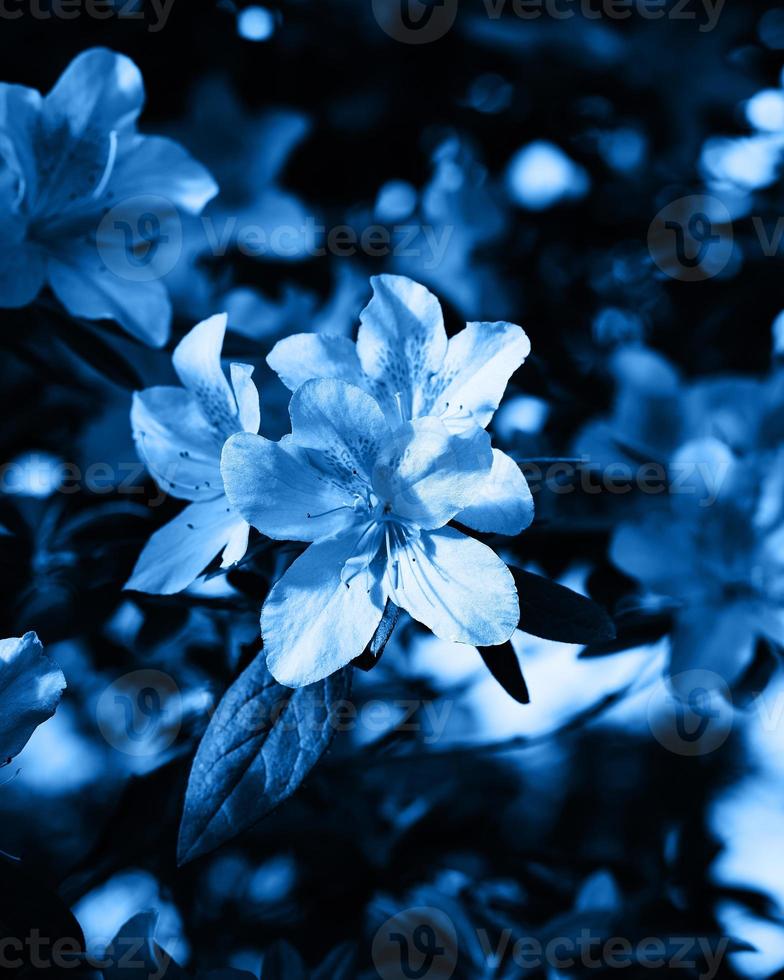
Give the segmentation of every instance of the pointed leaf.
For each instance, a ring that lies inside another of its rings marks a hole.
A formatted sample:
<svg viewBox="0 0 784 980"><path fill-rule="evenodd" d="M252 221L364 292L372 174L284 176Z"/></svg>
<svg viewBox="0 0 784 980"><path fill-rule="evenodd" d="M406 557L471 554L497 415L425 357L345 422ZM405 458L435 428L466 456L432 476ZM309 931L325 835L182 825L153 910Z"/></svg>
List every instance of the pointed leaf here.
<svg viewBox="0 0 784 980"><path fill-rule="evenodd" d="M508 695L521 704L530 704L530 696L519 661L510 641L499 646L479 647L478 650L486 666L497 682L501 685Z"/></svg>
<svg viewBox="0 0 784 980"><path fill-rule="evenodd" d="M549 579L514 567L510 567L518 589L520 606L520 629L532 635L553 641L583 645L609 641L615 637L615 627L610 617L603 608L591 600Z"/></svg>
<svg viewBox="0 0 784 980"><path fill-rule="evenodd" d="M268 672L262 655L256 658L227 691L220 703L198 748L189 779L178 847L179 862L184 863L219 846L251 826L292 795L329 746L337 726L339 705L350 693L350 669L343 670L307 687L292 689L277 684Z"/></svg>
<svg viewBox="0 0 784 980"><path fill-rule="evenodd" d="M399 618L401 609L388 599L381 621L370 643L360 656L351 661L353 665L367 672L377 665L392 634Z"/></svg>
<svg viewBox="0 0 784 980"><path fill-rule="evenodd" d="M284 940L279 940L269 947L264 954L260 976L260 980L307 980L307 972L305 964L297 950Z"/></svg>
<svg viewBox="0 0 784 980"><path fill-rule="evenodd" d="M122 926L112 941L104 956L105 965L102 969L103 980L150 980L154 977L167 977L173 980L186 980L187 976L167 952L154 941L158 918L156 911L149 910L135 915Z"/></svg>
<svg viewBox="0 0 784 980"><path fill-rule="evenodd" d="M645 611L620 615L616 622L617 636L604 641L593 642L580 652L580 658L599 657L609 655L656 642L672 629L673 623L672 611Z"/></svg>
<svg viewBox="0 0 784 980"><path fill-rule="evenodd" d="M357 975L356 961L357 957L357 950L355 944L350 941L346 941L333 949L312 973L312 980L353 980Z"/></svg>
<svg viewBox="0 0 784 980"><path fill-rule="evenodd" d="M76 964L85 948L84 937L80 926L65 902L47 883L32 875L23 862L12 859L0 852L0 893L5 899L0 905L0 936L5 937L30 937L36 934L46 938L51 945L61 940L68 945L62 949L63 959L69 961L64 966L65 974L77 980L82 980L84 973ZM2 976L28 976L36 974L32 963L34 946L26 945L13 955L22 961L18 973L8 967Z"/></svg>
<svg viewBox="0 0 784 980"><path fill-rule="evenodd" d="M65 322L59 319L53 319L59 339L70 351L96 371L115 384L129 391L137 390L143 386L137 370L120 351L110 336L80 321L72 319Z"/></svg>

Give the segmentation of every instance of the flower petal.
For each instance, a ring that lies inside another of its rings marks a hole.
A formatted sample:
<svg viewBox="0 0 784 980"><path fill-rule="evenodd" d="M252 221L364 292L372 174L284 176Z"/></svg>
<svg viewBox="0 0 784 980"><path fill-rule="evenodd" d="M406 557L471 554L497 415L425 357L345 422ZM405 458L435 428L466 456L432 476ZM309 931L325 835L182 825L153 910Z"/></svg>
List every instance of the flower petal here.
<svg viewBox="0 0 784 980"><path fill-rule="evenodd" d="M5 764L22 750L36 728L54 714L66 685L65 677L55 662L45 652L35 632L29 632L21 637L0 640L0 765Z"/></svg>
<svg viewBox="0 0 784 980"><path fill-rule="evenodd" d="M178 516L153 534L139 557L131 577L125 585L126 589L155 594L173 594L181 591L191 584L205 568L232 540L238 525L244 523L231 509L226 498L222 496L213 501L189 504Z"/></svg>
<svg viewBox="0 0 784 980"><path fill-rule="evenodd" d="M245 555L248 545L250 526L244 520L237 523L232 531L228 542L222 554L221 567L228 568L240 561Z"/></svg>
<svg viewBox="0 0 784 980"><path fill-rule="evenodd" d="M48 266L49 282L58 298L72 315L93 320L113 319L131 334L143 342L155 347L161 347L168 338L171 319L171 306L165 286L157 279L149 281L134 281L115 274L105 265L94 244L79 243L69 240L50 255Z"/></svg>
<svg viewBox="0 0 784 980"><path fill-rule="evenodd" d="M403 276L382 275L370 278L374 291L371 301L361 314L357 343L357 351L363 370L374 383L374 392L389 418L413 419L425 413L430 376L440 369L447 350L447 340L441 308L436 297L423 286Z"/></svg>
<svg viewBox="0 0 784 980"><path fill-rule="evenodd" d="M306 381L317 378L336 378L363 388L367 383L357 355L356 345L346 337L301 333L284 338L275 345L267 358L267 363L289 389L293 392Z"/></svg>
<svg viewBox="0 0 784 980"><path fill-rule="evenodd" d="M615 530L609 547L609 557L614 564L628 575L639 580L650 589L672 595L680 595L683 589L690 590L692 584L704 577L699 574L699 550L693 536L692 529L681 521L675 522L670 513L656 514L651 513L639 521L622 523Z"/></svg>
<svg viewBox="0 0 784 980"><path fill-rule="evenodd" d="M38 170L36 155L36 142L41 120L42 97L36 90L22 86L0 83L0 149L0 157L14 174L19 183L20 198L23 194L29 199L35 198Z"/></svg>
<svg viewBox="0 0 784 980"><path fill-rule="evenodd" d="M469 506L456 515L456 520L468 527L481 532L514 535L518 534L530 525L534 516L534 504L530 489L517 463L501 451L494 448L492 469L482 486L480 493Z"/></svg>
<svg viewBox="0 0 784 980"><path fill-rule="evenodd" d="M230 374L232 386L238 409L240 425L245 432L257 434L260 426L260 411L259 394L252 377L254 370L253 366L234 362L230 364Z"/></svg>
<svg viewBox="0 0 784 980"><path fill-rule="evenodd" d="M96 47L83 52L70 63L44 100L44 114L49 125L54 126L66 119L71 134L75 137L91 133L125 129L133 124L141 111L144 101L144 86L140 71L130 59L106 48Z"/></svg>
<svg viewBox="0 0 784 980"><path fill-rule="evenodd" d="M300 448L318 451L318 455L309 457L326 474L346 488L362 492L369 482L375 460L381 446L390 439L391 433L380 407L368 393L355 386L333 379L309 380L292 395L289 409L292 425L292 440Z"/></svg>
<svg viewBox="0 0 784 980"><path fill-rule="evenodd" d="M104 48L93 48L73 59L42 103L41 123L36 146L39 176L32 209L37 216L58 215L90 199L103 184L105 175L111 172L117 159L118 140L128 136L143 105L144 89L140 72L130 59Z"/></svg>
<svg viewBox="0 0 784 980"><path fill-rule="evenodd" d="M490 323L474 322L450 339L441 370L433 381L428 404L428 413L441 417L450 428L461 430L473 423L483 428L488 425L502 398L510 377L522 364L530 351L530 341L522 328L507 322Z"/></svg>
<svg viewBox="0 0 784 980"><path fill-rule="evenodd" d="M46 274L46 257L43 249L34 242L25 241L14 245L0 247L0 307L11 307L16 308L25 306L34 300L44 285Z"/></svg>
<svg viewBox="0 0 784 980"><path fill-rule="evenodd" d="M233 508L262 533L273 539L311 541L333 535L356 521L351 495L311 465L306 454L287 440L277 443L249 433L239 433L229 439L223 449L221 470L227 496Z"/></svg>
<svg viewBox="0 0 784 980"><path fill-rule="evenodd" d="M387 589L393 600L442 639L480 646L498 645L509 639L518 624L520 616L517 593L511 573L490 548L452 528L446 527L435 531L424 532L419 540L410 539L403 554L398 553L397 584L394 569L387 573Z"/></svg>
<svg viewBox="0 0 784 980"><path fill-rule="evenodd" d="M368 590L364 575L356 575L349 583L340 578L347 561L363 556L368 560L373 557L371 546L363 552L360 529L354 528L344 534L312 544L293 564L271 591L262 609L261 627L268 668L278 682L291 687L298 687L313 683L333 673L361 654L371 639L381 619L385 605L380 586L376 580Z"/></svg>
<svg viewBox="0 0 784 980"><path fill-rule="evenodd" d="M193 395L182 388L161 386L134 393L131 412L131 424L138 453L159 486L176 497L196 501L212 500L223 493L219 462L222 441L205 420Z"/></svg>
<svg viewBox="0 0 784 980"><path fill-rule="evenodd" d="M110 192L114 201L121 202L125 199L147 196L163 199L180 209L191 214L199 214L207 203L218 193L218 186L207 169L190 155L184 147L174 141L163 137L134 135L118 154L116 163L106 186L104 199Z"/></svg>
<svg viewBox="0 0 784 980"><path fill-rule="evenodd" d="M670 673L678 687L677 676L687 671L696 670L705 672L705 687L712 687L711 674L718 675L717 688L723 682L731 686L742 674L753 658L758 622L753 604L739 601L722 605L700 604L685 607L678 617L671 639Z"/></svg>
<svg viewBox="0 0 784 980"><path fill-rule="evenodd" d="M433 418L422 418L399 427L382 449L375 464L372 481L375 493L396 516L412 521L420 527L431 529L443 526L477 496L491 471L493 459L489 436L484 430L477 427L465 435L452 434L440 420Z"/></svg>
<svg viewBox="0 0 784 980"><path fill-rule="evenodd" d="M183 385L194 395L204 416L213 427L226 438L240 428L236 400L222 369L220 357L227 324L226 313L210 317L195 326L178 344L173 355L173 365Z"/></svg>

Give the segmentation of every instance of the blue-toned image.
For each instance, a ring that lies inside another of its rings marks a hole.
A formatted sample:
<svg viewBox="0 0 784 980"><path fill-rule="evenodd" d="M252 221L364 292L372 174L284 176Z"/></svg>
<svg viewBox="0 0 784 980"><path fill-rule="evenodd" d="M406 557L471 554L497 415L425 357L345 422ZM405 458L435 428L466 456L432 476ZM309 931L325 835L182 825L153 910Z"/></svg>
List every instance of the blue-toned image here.
<svg viewBox="0 0 784 980"><path fill-rule="evenodd" d="M784 976L784 39L784 6L708 0L289 0L5 0L0 7L0 371L3 411L0 479L0 974L21 980L603 980L781 980Z"/></svg>

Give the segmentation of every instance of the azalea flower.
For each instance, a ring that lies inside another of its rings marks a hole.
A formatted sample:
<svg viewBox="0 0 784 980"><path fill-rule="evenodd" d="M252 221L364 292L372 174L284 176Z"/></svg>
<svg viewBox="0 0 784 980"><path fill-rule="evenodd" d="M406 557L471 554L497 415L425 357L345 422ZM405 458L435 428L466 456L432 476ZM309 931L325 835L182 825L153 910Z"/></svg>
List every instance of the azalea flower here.
<svg viewBox="0 0 784 980"><path fill-rule="evenodd" d="M21 637L0 640L0 765L5 765L24 748L35 729L54 714L66 685L64 675L57 665L45 652L35 632L29 632Z"/></svg>
<svg viewBox="0 0 784 980"><path fill-rule="evenodd" d="M451 430L438 416L390 420L374 397L356 385L337 379L307 380L292 396L290 408L292 432L278 443L244 432L230 438L223 449L222 470L228 500L243 517L270 538L312 542L270 591L262 610L261 629L270 672L280 683L297 688L322 679L360 655L372 638L389 599L444 639L476 645L495 645L507 641L519 622L519 604L512 574L489 547L447 525L479 498L495 464L488 434L476 425ZM411 387L400 398L420 397L422 389Z"/></svg>
<svg viewBox="0 0 784 980"><path fill-rule="evenodd" d="M660 353L642 345L631 344L619 348L610 359L609 368L616 385L613 409L609 416L591 421L580 432L575 442L575 450L595 466L606 467L620 461L638 463L642 460L668 464L682 445L695 440L715 437L741 456L755 449L773 448L784 441L784 425L781 420L784 406L784 374L777 370L765 379L733 374L717 375L686 382L672 364Z"/></svg>
<svg viewBox="0 0 784 980"><path fill-rule="evenodd" d="M160 243L176 247L177 209L197 215L218 189L208 172L172 140L138 134L135 123L145 101L141 73L129 58L100 47L78 55L45 98L34 89L8 84L0 84L0 307L22 307L32 302L47 284L71 315L91 319L113 319L139 340L158 346L167 340L171 317L169 296L152 263Z"/></svg>
<svg viewBox="0 0 784 980"><path fill-rule="evenodd" d="M259 397L249 365L232 363L230 367L231 386L224 375L220 358L228 318L223 314L211 317L196 326L180 341L173 354L173 366L184 387L160 386L135 393L130 417L138 454L160 486L174 496L191 502L180 514L153 535L141 555L126 588L151 593L172 594L189 586L220 551L224 569L241 560L247 549L249 526L227 502L220 471L220 453L226 439L236 432L257 433L260 425Z"/></svg>
<svg viewBox="0 0 784 980"><path fill-rule="evenodd" d="M777 645L784 644L784 455L783 451L738 456L724 443L711 436L685 444L674 456L673 466L683 476L671 490L666 510L649 512L640 519L623 523L615 530L609 556L620 569L639 580L652 595L668 599L673 604L675 624L671 637L670 672L677 683L678 675L695 669L705 671L705 683L718 687L735 684L751 664L757 639L763 636Z"/></svg>
<svg viewBox="0 0 784 980"><path fill-rule="evenodd" d="M440 419L448 431L459 434L488 426L511 377L530 352L530 343L522 328L510 323L470 323L452 339L447 339L442 312L436 297L421 285L405 277L385 275L371 278L373 297L361 315L356 345L349 338L303 333L279 341L266 360L292 392L311 378L336 378L357 386L374 396L390 426L430 416ZM531 493L518 465L503 452L493 449L493 465L481 491L456 519L477 531L514 535L526 528L534 517Z"/></svg>

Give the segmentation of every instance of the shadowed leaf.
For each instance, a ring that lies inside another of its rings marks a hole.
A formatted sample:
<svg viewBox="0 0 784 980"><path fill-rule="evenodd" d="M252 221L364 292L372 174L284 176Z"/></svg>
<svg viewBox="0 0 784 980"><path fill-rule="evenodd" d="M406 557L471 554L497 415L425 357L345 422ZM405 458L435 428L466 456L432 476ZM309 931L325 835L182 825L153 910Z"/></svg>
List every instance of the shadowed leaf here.
<svg viewBox="0 0 784 980"><path fill-rule="evenodd" d="M189 779L178 845L178 858L181 864L214 849L254 824L294 793L330 744L336 728L338 706L350 693L350 669L346 669L307 687L292 689L277 684L267 670L263 656L258 656L224 695L198 748Z"/></svg>
<svg viewBox="0 0 784 980"><path fill-rule="evenodd" d="M583 645L609 641L615 638L615 626L606 611L593 601L549 579L514 567L510 567L518 589L520 605L520 629L529 634L553 641Z"/></svg>
<svg viewBox="0 0 784 980"><path fill-rule="evenodd" d="M484 647L478 648L480 654L489 671L510 697L521 704L530 704L530 696L518 658L510 642L498 646Z"/></svg>
<svg viewBox="0 0 784 980"><path fill-rule="evenodd" d="M401 609L391 601L387 601L382 618L370 643L363 653L352 662L353 665L367 672L377 665L392 634L399 618Z"/></svg>

